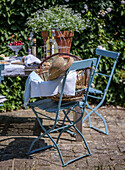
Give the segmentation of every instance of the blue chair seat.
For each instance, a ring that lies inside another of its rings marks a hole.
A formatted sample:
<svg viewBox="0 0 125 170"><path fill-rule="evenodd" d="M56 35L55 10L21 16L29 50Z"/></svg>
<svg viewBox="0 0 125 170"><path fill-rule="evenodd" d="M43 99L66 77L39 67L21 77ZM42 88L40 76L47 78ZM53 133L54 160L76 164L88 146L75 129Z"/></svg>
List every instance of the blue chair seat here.
<svg viewBox="0 0 125 170"><path fill-rule="evenodd" d="M58 109L58 102L48 98L46 99L41 100L31 103L29 103L28 106L33 107L38 107L38 108L46 111L52 113L50 112L54 112L57 113ZM70 101L72 102L61 103L60 110L63 110L68 109L74 106L79 105L79 102L77 101Z"/></svg>

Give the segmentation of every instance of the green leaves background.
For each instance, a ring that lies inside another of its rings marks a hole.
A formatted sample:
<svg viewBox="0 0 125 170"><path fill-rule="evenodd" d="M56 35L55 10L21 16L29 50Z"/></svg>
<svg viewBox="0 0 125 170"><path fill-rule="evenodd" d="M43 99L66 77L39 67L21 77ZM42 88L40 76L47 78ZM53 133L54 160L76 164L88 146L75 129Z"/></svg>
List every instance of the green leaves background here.
<svg viewBox="0 0 125 170"><path fill-rule="evenodd" d="M51 6L62 5L67 5L82 14L82 17L90 20L90 27L85 30L81 33L75 32L75 37L74 35L71 51L71 53L75 54L83 58L88 58L95 57L95 49L99 46L105 47L108 50L120 52L120 56L111 83L108 94L105 101L109 103L109 104L125 106L125 83L124 85L125 77L125 23L125 4L121 4L121 0L114 1L110 0L97 0L93 1L89 0L79 0L77 3L72 0L67 1L57 0L30 0L30 4L28 0L0 0L0 54L5 54L5 56L9 56L14 54L7 46L8 43L11 42L10 38L12 34L18 34L18 38L25 44L23 48L19 53L20 56L26 55L28 50L28 39L31 30L26 25L27 18L31 16L31 14L39 9L48 8ZM0 86L1 90L1 93L6 95L8 99L5 103L5 107L0 110L4 110L19 109L23 104L23 97L25 82L26 78L19 77L15 78L10 77L6 77ZM108 70L111 61L103 60L100 66L99 70L105 70L108 74ZM42 46L43 42L41 35L41 33L37 33L36 35L38 46ZM102 79L99 85L102 90L107 81ZM103 16L99 13L100 11L104 13L109 7L112 11L108 12ZM98 81L98 77L96 82L95 80L96 85Z"/></svg>

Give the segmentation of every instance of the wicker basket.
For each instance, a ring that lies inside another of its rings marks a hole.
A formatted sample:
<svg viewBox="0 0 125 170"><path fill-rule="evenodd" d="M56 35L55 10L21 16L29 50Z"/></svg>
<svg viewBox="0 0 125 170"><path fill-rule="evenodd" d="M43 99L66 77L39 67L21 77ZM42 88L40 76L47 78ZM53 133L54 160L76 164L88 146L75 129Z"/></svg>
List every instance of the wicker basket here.
<svg viewBox="0 0 125 170"><path fill-rule="evenodd" d="M77 71L76 89L76 90L83 89L82 91L79 91L75 93L75 96L73 96L63 95L62 101L64 102L76 100L83 97L83 93L85 86L86 88L88 83L90 72L90 68L88 68L83 70ZM47 81L49 76L49 71L51 64L49 61L50 58L56 56L57 54L53 54L55 55L50 56L49 58L44 60L45 61L42 61L40 65L40 69L35 70L36 73L45 81ZM56 101L59 101L60 96L59 92L57 95L49 97L50 98ZM82 60L78 57L77 56L65 53L64 52L63 55L68 55L73 57L75 56L75 59L78 60ZM59 53L58 55L61 55L62 53Z"/></svg>

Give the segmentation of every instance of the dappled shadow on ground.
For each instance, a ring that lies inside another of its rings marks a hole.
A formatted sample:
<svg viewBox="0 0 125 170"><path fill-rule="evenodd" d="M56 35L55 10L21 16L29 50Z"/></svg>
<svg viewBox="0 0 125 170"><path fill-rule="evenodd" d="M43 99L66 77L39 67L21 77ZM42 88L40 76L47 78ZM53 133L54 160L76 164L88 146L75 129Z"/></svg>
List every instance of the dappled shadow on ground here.
<svg viewBox="0 0 125 170"><path fill-rule="evenodd" d="M40 126L36 118L34 117L18 117L8 116L2 115L4 116L0 116L0 136L40 136L40 134L44 132ZM46 126L44 123L44 127L46 130L51 128L54 125L52 124L56 121L52 121L50 125L49 119L50 120L49 118L40 118L42 124L44 119L48 121L48 125L46 122ZM60 120L56 126L56 128L60 128L62 125L62 120ZM72 132L72 127L71 130ZM55 132L56 134L56 131Z"/></svg>
<svg viewBox="0 0 125 170"><path fill-rule="evenodd" d="M41 129L36 119L37 118L21 117L16 117L8 116L2 115L4 116L0 116L0 136L9 136L7 135L12 136L39 136L41 132Z"/></svg>
<svg viewBox="0 0 125 170"><path fill-rule="evenodd" d="M2 161L11 160L15 158L18 159L32 159L32 156L27 156L26 153L27 153L30 146L34 139L38 136L43 132L35 117L15 117L11 116L1 115L0 118L0 161ZM32 149L36 149L40 147L40 148L49 145L44 141L47 140L48 142L48 137L46 136L45 135L44 139L41 139L36 142ZM57 140L58 132L54 132L53 135L54 135L52 139ZM72 141L72 139L67 138L67 139L62 135L60 139L63 140ZM47 129L48 129L53 125L48 124L47 123L44 127ZM58 129L61 125L62 124L58 124ZM43 119L41 119L41 122L43 122ZM73 141L75 140L74 138Z"/></svg>
<svg viewBox="0 0 125 170"><path fill-rule="evenodd" d="M26 156L26 152L27 152L31 144L31 142L36 138L32 136L38 136L40 135L42 130L39 125L35 117L17 117L2 115L0 117L0 134L1 138L0 143L0 161L3 161L15 158L25 158L30 159L28 158L30 157ZM39 142L41 147L41 145L45 146L44 140L40 139L38 143L37 141L35 145L36 148L39 147Z"/></svg>
<svg viewBox="0 0 125 170"><path fill-rule="evenodd" d="M31 157L26 155L26 152L28 152L28 150L32 142L35 138L19 137L10 137L0 140L0 161L3 161L15 158L24 159L28 159L33 157ZM42 147L47 146L47 145L43 139L41 139L37 142L36 142L34 147L32 148L35 149L39 147L39 144L41 148Z"/></svg>

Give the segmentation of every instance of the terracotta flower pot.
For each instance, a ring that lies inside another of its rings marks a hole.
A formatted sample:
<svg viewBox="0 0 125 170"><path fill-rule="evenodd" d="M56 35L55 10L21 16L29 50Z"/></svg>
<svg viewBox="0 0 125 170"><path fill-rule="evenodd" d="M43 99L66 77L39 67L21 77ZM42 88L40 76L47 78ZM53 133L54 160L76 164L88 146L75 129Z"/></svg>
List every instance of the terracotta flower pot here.
<svg viewBox="0 0 125 170"><path fill-rule="evenodd" d="M70 49L71 47L72 41L74 34L74 32L69 31L65 31L57 32L56 30L55 34L55 38L58 45L59 51L59 53L70 53ZM41 36L42 36L44 41L44 45L45 45L48 37L48 31L43 31L41 32Z"/></svg>
<svg viewBox="0 0 125 170"><path fill-rule="evenodd" d="M74 32L65 31L61 31L61 33L57 32L56 33L55 38L57 42L59 48L59 52L62 53L70 53L70 49L71 47L72 41L74 34Z"/></svg>

